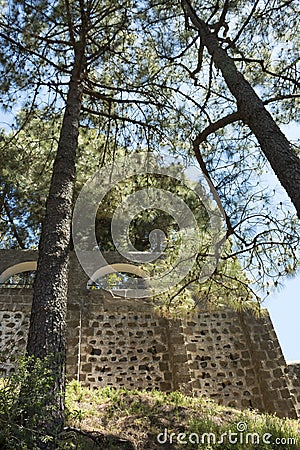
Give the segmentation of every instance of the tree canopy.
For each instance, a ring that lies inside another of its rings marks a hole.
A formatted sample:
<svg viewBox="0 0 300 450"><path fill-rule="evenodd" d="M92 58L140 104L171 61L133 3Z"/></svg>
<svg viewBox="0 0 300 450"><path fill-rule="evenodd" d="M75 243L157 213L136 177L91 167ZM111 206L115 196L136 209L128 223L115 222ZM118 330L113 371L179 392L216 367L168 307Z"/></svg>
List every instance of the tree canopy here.
<svg viewBox="0 0 300 450"><path fill-rule="evenodd" d="M232 244L230 253L225 255L226 260L233 253L239 255L245 268L252 272L253 280L261 280L260 287L278 282L280 275L294 272L297 263L298 225L293 209L282 193L278 195L279 186L272 174L272 154L279 167L274 171L295 188L295 196L299 195L297 169L297 143L289 143L286 155L276 153L274 119L278 125L297 122L299 114L298 40L298 2L208 2L204 5L182 1L182 5L171 2L103 5L100 9L96 2L68 3L62 14L58 13L63 6L60 2L51 4L46 11L43 4L10 4L10 9L2 18L3 62L9 53L19 64L17 74L4 62L3 67L9 74L2 86L4 106L22 105L23 111L16 122L14 131L3 138L2 153L6 164L3 191L8 201L4 199L4 237L10 245L30 245L37 234L43 202L39 195L47 196L47 182L61 121L60 116L66 96L67 77L71 70L73 41L80 39L80 26L74 22L76 16L79 21L82 8L89 25L86 29L87 52L81 111L81 144L79 151L77 182L78 188L88 172L87 167L96 168L95 160L104 165L115 153L117 148L126 148L127 153L143 148L173 154L188 162L196 161L215 186L226 214L227 225ZM26 144L36 126L52 129L52 137L47 137L32 150L38 153L36 164L31 164L31 171L40 164L48 164L49 170L26 185L26 177L12 167L24 163L32 143ZM260 117L261 139L255 125L250 124L245 114L257 119L257 113L251 109L256 101L271 122L268 126ZM292 161L292 174L285 165L285 161ZM91 146L97 147L99 156L92 155ZM47 163L42 162L47 143ZM248 113L242 111L241 101L249 109ZM9 26L15 33L5 34ZM18 188L22 175L25 183ZM287 24L283 19L285 15L290 19ZM248 97L255 94L255 102ZM226 76L226 68L232 72Z"/></svg>

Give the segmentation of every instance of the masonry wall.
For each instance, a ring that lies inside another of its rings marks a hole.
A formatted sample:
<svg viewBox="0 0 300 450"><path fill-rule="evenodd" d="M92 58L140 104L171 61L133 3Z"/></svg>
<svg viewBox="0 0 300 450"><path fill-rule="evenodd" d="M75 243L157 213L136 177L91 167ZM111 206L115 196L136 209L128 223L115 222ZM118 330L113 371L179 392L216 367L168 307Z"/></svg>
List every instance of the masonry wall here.
<svg viewBox="0 0 300 450"><path fill-rule="evenodd" d="M9 374L14 368L15 363L14 363L16 356L23 354L26 346L27 334L29 323L30 312L32 297L32 293L30 289L18 289L17 293L15 289L0 288L0 373Z"/></svg>
<svg viewBox="0 0 300 450"><path fill-rule="evenodd" d="M74 378L93 388L109 385L117 387L122 386L132 389L160 389L164 391L181 390L190 394L208 396L221 404L240 408L251 407L285 416L295 417L300 404L299 371L294 369L289 372L268 314L258 320L246 313L236 313L230 310L211 312L198 310L179 320L167 320L156 314L150 300L116 298L99 290L86 290L88 279L73 255L70 267L70 284L68 306L67 372L69 378ZM31 288L2 288L0 290L0 350L2 357L1 367L6 373L13 369L14 363L11 354L22 353L25 349L32 294ZM36 258L35 252L0 251L0 274L8 267L18 262ZM114 254L109 262L115 262Z"/></svg>
<svg viewBox="0 0 300 450"><path fill-rule="evenodd" d="M287 365L288 372L288 386L291 393L294 399L296 410L298 417L300 417L300 362L292 362Z"/></svg>

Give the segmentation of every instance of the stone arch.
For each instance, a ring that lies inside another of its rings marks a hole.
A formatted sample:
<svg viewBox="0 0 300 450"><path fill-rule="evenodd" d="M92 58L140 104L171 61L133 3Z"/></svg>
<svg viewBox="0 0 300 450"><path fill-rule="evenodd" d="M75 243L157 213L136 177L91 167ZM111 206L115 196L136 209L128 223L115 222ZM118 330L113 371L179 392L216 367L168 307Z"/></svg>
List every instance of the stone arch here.
<svg viewBox="0 0 300 450"><path fill-rule="evenodd" d="M145 278L149 276L149 275L146 271L135 265L126 263L115 263L113 264L107 265L98 269L99 270L95 271L90 280L96 280L99 278L112 273L117 272L130 273L138 276L142 278Z"/></svg>
<svg viewBox="0 0 300 450"><path fill-rule="evenodd" d="M87 289L90 289L99 278L103 278L107 275L114 273L127 273L135 275L142 279L149 277L149 275L146 271L135 265L126 263L113 263L97 269L89 280L87 284ZM130 292L130 289L127 289L128 293ZM118 290L120 293L123 289Z"/></svg>
<svg viewBox="0 0 300 450"><path fill-rule="evenodd" d="M12 276L23 272L34 271L37 269L37 261L26 261L14 265L9 267L2 272L0 276L0 284L3 284Z"/></svg>

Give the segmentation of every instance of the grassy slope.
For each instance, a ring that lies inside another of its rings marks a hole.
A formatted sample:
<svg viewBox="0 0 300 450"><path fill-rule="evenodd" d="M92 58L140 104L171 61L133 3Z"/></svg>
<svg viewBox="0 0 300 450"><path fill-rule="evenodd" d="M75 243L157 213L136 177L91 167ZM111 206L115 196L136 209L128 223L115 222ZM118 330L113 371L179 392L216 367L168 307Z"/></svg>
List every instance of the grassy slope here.
<svg viewBox="0 0 300 450"><path fill-rule="evenodd" d="M299 422L287 419L280 419L274 416L247 410L241 411L230 408L219 406L208 399L188 397L178 392L167 394L155 391L149 392L130 391L123 389L118 390L107 388L96 390L91 390L84 388L76 382L71 382L68 387L67 394L68 422L70 426L65 437L68 442L74 440L75 448L87 450L101 448L106 449L144 449L148 450L157 449L208 449L219 450L228 449L241 450L300 449L299 428ZM169 434L160 436L162 442L167 441L164 445L157 442L157 435L165 430ZM214 433L216 437L216 443L211 435L209 446L209 437L203 433ZM242 432L237 430L238 422L240 428L247 427L247 431ZM247 433L257 433L259 437L259 445L257 442L258 436L247 436ZM222 433L228 433L220 443ZM82 435L71 428L82 430ZM94 437L94 439L88 438L88 433ZM229 432L234 433L229 438Z"/></svg>

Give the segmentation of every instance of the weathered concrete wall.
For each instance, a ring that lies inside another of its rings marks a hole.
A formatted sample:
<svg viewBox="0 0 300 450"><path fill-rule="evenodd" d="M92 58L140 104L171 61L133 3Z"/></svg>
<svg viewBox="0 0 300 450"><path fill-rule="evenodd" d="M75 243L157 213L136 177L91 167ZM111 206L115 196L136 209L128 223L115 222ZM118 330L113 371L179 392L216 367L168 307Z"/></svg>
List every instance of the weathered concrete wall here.
<svg viewBox="0 0 300 450"><path fill-rule="evenodd" d="M128 388L151 389L155 388L167 391L179 389L195 395L201 394L212 398L219 403L240 408L251 407L285 416L295 417L295 408L299 407L299 372L290 370L292 377L288 378L288 370L269 316L256 319L248 313L236 313L230 310L211 312L198 310L179 320L166 320L155 313L150 300L115 298L98 290L86 290L88 279L73 254L70 266L70 282L68 306L68 330L67 371L69 378L75 378L92 387L103 386L124 386ZM6 355L2 368L8 372L14 364L10 354L24 351L29 320L32 292L31 288L2 288L0 290L0 348ZM36 252L0 251L0 274L8 267L19 262L36 259ZM110 255L109 262L116 262L115 255Z"/></svg>

